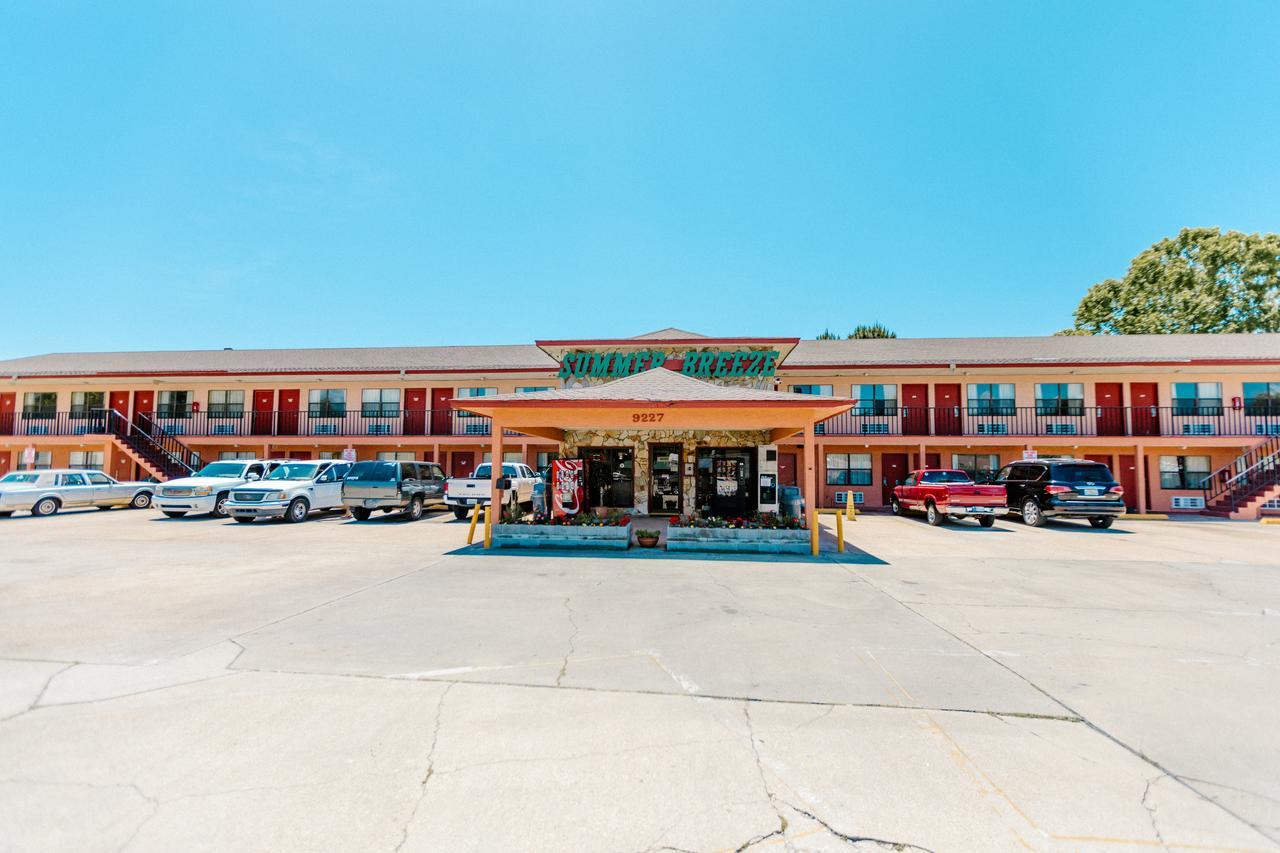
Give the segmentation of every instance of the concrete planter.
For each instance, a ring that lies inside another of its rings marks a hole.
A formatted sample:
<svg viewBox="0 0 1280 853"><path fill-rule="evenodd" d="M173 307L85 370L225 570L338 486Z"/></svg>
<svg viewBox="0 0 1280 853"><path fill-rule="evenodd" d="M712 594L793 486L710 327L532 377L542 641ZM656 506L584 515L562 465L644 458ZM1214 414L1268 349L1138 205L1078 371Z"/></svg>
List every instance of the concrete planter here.
<svg viewBox="0 0 1280 853"><path fill-rule="evenodd" d="M758 553L810 553L810 535L807 529L748 529L668 527L666 547L668 551L712 551Z"/></svg>
<svg viewBox="0 0 1280 853"><path fill-rule="evenodd" d="M586 526L552 525L498 524L492 527L492 546L497 547L549 548L558 549L588 548L593 549L627 549L631 543L632 526L629 522L624 526L594 527Z"/></svg>

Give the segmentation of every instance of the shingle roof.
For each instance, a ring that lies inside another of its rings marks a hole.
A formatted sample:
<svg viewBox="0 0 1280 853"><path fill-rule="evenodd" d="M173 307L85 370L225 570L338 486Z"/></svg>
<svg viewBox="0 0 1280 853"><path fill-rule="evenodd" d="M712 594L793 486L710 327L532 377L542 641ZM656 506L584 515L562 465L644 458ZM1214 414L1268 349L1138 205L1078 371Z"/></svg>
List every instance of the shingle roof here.
<svg viewBox="0 0 1280 853"><path fill-rule="evenodd" d="M540 369L554 371L558 366L557 362L534 345L499 345L495 346L275 349L251 349L139 352L57 353L0 361L0 376L29 375L159 374L212 373L247 374L283 372L357 372Z"/></svg>
<svg viewBox="0 0 1280 853"><path fill-rule="evenodd" d="M1011 364L1067 362L1091 363L1178 362L1198 360L1241 360L1280 361L1280 334L1167 334L1163 335L1113 335L1079 336L869 339L853 340L802 340L791 352L783 366L789 368L820 365L855 366L930 364Z"/></svg>
<svg viewBox="0 0 1280 853"><path fill-rule="evenodd" d="M654 402L785 402L800 405L824 405L828 403L853 403L851 399L836 397L814 397L785 392L715 384L664 368L655 368L627 377L600 384L519 394L503 394L457 400L468 406L514 401L531 404L536 401L559 402L608 402L621 401Z"/></svg>

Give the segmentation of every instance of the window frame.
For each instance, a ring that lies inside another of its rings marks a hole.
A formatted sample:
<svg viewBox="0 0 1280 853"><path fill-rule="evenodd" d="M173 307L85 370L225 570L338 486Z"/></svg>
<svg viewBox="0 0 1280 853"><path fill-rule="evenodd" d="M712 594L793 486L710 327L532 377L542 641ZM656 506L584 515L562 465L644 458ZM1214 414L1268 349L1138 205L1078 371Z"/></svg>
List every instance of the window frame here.
<svg viewBox="0 0 1280 853"><path fill-rule="evenodd" d="M341 418L346 416L347 410L346 388L317 388L308 390L308 418ZM332 399L335 395L341 399Z"/></svg>
<svg viewBox="0 0 1280 853"><path fill-rule="evenodd" d="M850 386L852 394L857 400L852 414L867 416L892 416L897 414L898 408L898 386L894 384L859 384ZM871 397L864 397L865 390L870 389Z"/></svg>
<svg viewBox="0 0 1280 853"><path fill-rule="evenodd" d="M238 418L243 416L245 411L245 391L241 389L212 389L207 392L206 405L207 417L212 419L223 418ZM238 404L228 399L228 395L240 395ZM215 403L215 395L222 395L222 400Z"/></svg>
<svg viewBox="0 0 1280 853"><path fill-rule="evenodd" d="M1017 403L1016 398L1017 391L1015 383L967 383L966 388L968 414L982 416L1012 416L1016 414ZM1002 394L1006 388L1010 391L1007 397Z"/></svg>
<svg viewBox="0 0 1280 853"><path fill-rule="evenodd" d="M23 398L22 418L36 420L46 420L55 418L57 411L57 392L37 391L25 391ZM33 398L37 400L36 404L32 403Z"/></svg>
<svg viewBox="0 0 1280 853"><path fill-rule="evenodd" d="M195 397L193 390L162 390L157 393L155 404L156 408L154 414L157 419L186 419L192 416ZM185 404L181 404L181 410L179 410L179 404L174 401L174 395L185 396Z"/></svg>
<svg viewBox="0 0 1280 853"><path fill-rule="evenodd" d="M873 482L873 469L874 461L871 453L849 453L829 452L824 454L825 486L871 486ZM860 462L865 459L866 463L865 467L853 464L855 460ZM833 459L837 464L833 465Z"/></svg>
<svg viewBox="0 0 1280 853"><path fill-rule="evenodd" d="M1183 417L1211 417L1222 416L1224 412L1221 382L1172 382L1171 387L1171 402L1174 416ZM1179 388L1185 389L1189 387L1194 388L1194 397L1180 396ZM1202 394L1207 385L1216 388L1216 396L1206 396Z"/></svg>
<svg viewBox="0 0 1280 853"><path fill-rule="evenodd" d="M402 392L400 388L361 388L361 417L366 418L391 418L398 417L401 413ZM368 399L371 391L379 396L375 402ZM387 408L389 404L394 404L394 409ZM388 395L393 395L394 399L388 400Z"/></svg>
<svg viewBox="0 0 1280 853"><path fill-rule="evenodd" d="M1084 383L1036 383L1034 387L1036 412L1037 416L1064 417L1081 417L1084 413ZM1046 389L1053 389L1052 396L1046 396ZM1077 388L1079 393L1073 393Z"/></svg>
<svg viewBox="0 0 1280 853"><path fill-rule="evenodd" d="M1162 490L1180 490L1203 491L1205 482L1213 472L1211 455L1160 455L1157 462L1159 483ZM1204 460L1204 470L1188 468L1187 460ZM1170 467L1166 468L1167 460L1171 460Z"/></svg>
<svg viewBox="0 0 1280 853"><path fill-rule="evenodd" d="M830 384L812 383L806 384L794 384L788 386L789 392L798 394L814 396L834 396L834 386ZM815 391L809 389L821 389Z"/></svg>
<svg viewBox="0 0 1280 853"><path fill-rule="evenodd" d="M1280 382L1263 382L1246 382L1242 384L1242 395L1246 416L1262 417L1280 415ZM1266 389L1262 395L1249 393L1250 386L1258 387L1260 386ZM1260 403L1256 400L1260 396L1264 398L1264 402Z"/></svg>
<svg viewBox="0 0 1280 853"><path fill-rule="evenodd" d="M106 400L106 394L102 391L75 391L71 393L70 415L71 419L87 419L91 417L98 416L105 410ZM97 406L90 405L88 398L92 396L96 398L98 402ZM77 404L77 397L81 399Z"/></svg>

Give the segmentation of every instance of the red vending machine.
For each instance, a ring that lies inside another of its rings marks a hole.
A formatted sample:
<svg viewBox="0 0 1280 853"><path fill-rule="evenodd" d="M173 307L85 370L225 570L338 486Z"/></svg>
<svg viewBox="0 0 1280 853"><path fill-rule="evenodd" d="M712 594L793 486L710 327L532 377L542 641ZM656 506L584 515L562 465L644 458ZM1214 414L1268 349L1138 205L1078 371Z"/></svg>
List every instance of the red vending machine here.
<svg viewBox="0 0 1280 853"><path fill-rule="evenodd" d="M552 462L552 516L563 517L576 515L584 509L584 462L579 459L557 459Z"/></svg>

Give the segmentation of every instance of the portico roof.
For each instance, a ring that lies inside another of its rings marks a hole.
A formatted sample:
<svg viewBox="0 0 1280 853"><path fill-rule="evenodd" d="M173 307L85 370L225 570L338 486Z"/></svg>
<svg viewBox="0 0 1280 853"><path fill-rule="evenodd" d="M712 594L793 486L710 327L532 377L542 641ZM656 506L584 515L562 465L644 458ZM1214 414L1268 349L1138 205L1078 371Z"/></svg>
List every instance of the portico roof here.
<svg viewBox="0 0 1280 853"><path fill-rule="evenodd" d="M732 385L718 385L659 367L606 383L528 393L505 394L450 400L455 408L491 416L500 427L560 440L565 428L714 429L770 430L775 441L851 408L855 401L849 398L806 395Z"/></svg>

